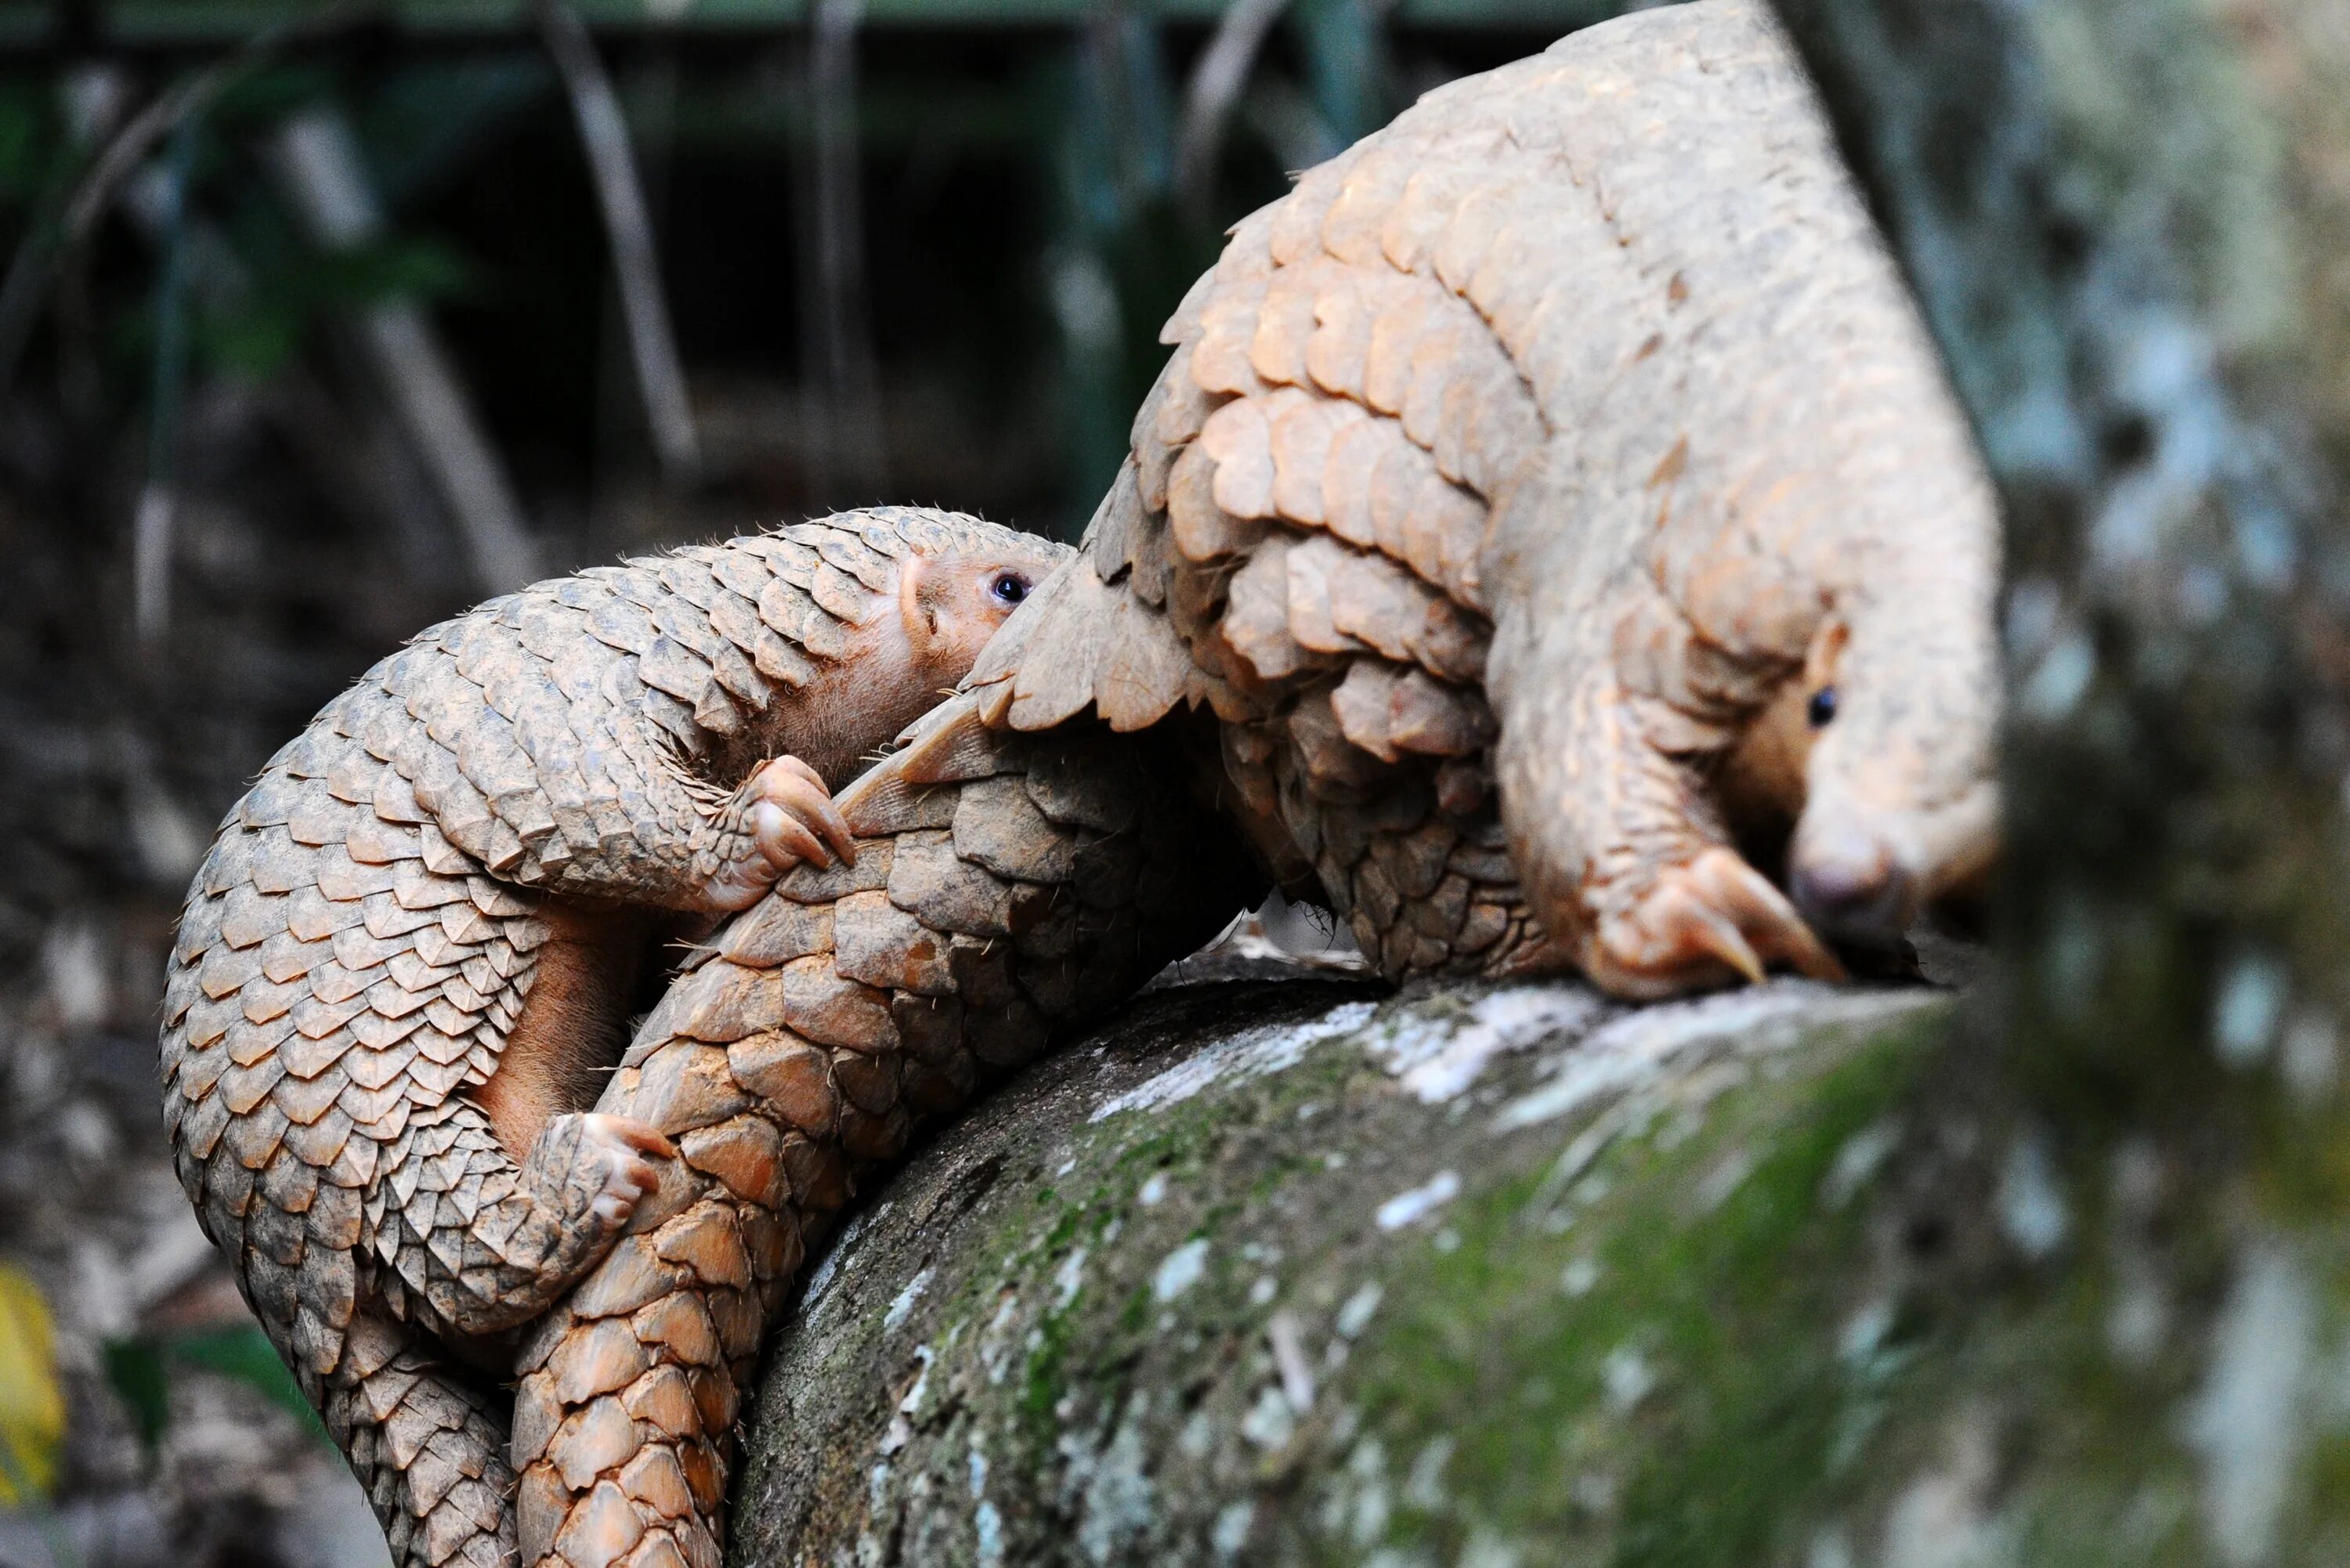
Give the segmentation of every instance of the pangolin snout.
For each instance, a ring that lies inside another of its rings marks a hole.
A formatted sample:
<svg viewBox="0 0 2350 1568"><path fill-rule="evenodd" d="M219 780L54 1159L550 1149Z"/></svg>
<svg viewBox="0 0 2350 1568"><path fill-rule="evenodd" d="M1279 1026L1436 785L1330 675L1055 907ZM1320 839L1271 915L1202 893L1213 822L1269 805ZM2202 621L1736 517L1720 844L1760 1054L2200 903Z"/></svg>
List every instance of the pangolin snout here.
<svg viewBox="0 0 2350 1568"><path fill-rule="evenodd" d="M1791 891L1799 909L1816 928L1833 936L1863 942L1892 943L1907 929L1917 913L1918 882L1890 842L1866 832L1842 831L1806 837L1796 846L1791 870Z"/></svg>

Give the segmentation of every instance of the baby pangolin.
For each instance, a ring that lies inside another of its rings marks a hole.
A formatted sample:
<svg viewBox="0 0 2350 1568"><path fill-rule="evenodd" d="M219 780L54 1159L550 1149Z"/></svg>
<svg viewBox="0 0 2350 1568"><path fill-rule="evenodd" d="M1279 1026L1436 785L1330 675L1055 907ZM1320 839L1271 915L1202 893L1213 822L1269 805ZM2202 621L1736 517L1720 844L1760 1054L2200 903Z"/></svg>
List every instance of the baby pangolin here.
<svg viewBox="0 0 2350 1568"><path fill-rule="evenodd" d="M1612 992L1648 996L1760 976L1773 961L1828 976L1837 962L1813 932L1889 941L1929 900L1980 876L1992 848L1997 522L1988 483L1918 314L1846 171L1804 73L1761 0L1715 0L1631 15L1575 34L1540 56L1447 85L1248 218L1165 327L1174 353L1133 426L1132 455L1069 566L1043 586L973 672L993 723L1046 729L1089 709L1126 731L1203 704L1221 720L1229 796L1286 884L1332 903L1388 973L1577 965ZM1740 820L1784 835L1791 902L1741 854Z"/></svg>
<svg viewBox="0 0 2350 1568"><path fill-rule="evenodd" d="M539 1315L608 1250L674 1147L646 1123L588 1113L624 1044L622 1028L657 946L754 902L788 867L853 862L853 838L828 794L963 676L983 643L1066 549L954 513L882 508L541 583L434 628L374 668L276 756L229 816L195 880L172 956L161 1047L164 1111L181 1178L249 1301L367 1489L402 1564L512 1563L504 1397L515 1328Z"/></svg>

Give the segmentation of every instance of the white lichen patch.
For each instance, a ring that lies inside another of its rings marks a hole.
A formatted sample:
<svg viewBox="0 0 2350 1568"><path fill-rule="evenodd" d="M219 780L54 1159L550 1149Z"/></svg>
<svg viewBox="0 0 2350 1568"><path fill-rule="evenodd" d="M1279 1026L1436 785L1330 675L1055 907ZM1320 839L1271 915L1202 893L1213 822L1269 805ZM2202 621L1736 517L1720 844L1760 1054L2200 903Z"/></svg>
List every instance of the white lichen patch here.
<svg viewBox="0 0 2350 1568"><path fill-rule="evenodd" d="M1243 1500L1226 1505L1216 1515L1211 1532L1211 1545L1218 1563L1236 1563L1247 1544L1255 1521L1256 1510L1253 1501Z"/></svg>
<svg viewBox="0 0 2350 1568"><path fill-rule="evenodd" d="M893 1203L886 1199L873 1209L852 1215L809 1274L801 1297L800 1311L803 1315L813 1316L824 1303L842 1265L862 1236L889 1214Z"/></svg>
<svg viewBox="0 0 2350 1568"><path fill-rule="evenodd" d="M2258 1064L2270 1054L2289 995L2289 977L2282 963L2266 954L2241 955L2228 965L2220 979L2213 1015L2213 1044L2218 1055L2230 1065L2243 1068Z"/></svg>
<svg viewBox="0 0 2350 1568"><path fill-rule="evenodd" d="M1494 1059L1563 1033L1580 1033L1610 1011L1609 1006L1586 985L1552 983L1512 986L1489 992L1460 1012L1448 1014L1421 1008L1396 1009L1366 1033L1363 1043L1367 1054L1422 1103L1436 1104L1453 1098L1471 1085Z"/></svg>
<svg viewBox="0 0 2350 1568"><path fill-rule="evenodd" d="M1316 1044L1357 1031L1373 1018L1378 1004L1367 1001L1341 1003L1320 1018L1292 1025L1267 1026L1244 1030L1192 1054L1176 1065L1102 1103L1091 1112L1088 1121L1097 1123L1127 1111L1159 1109L1187 1100L1225 1079L1242 1082L1279 1073L1296 1064Z"/></svg>
<svg viewBox="0 0 2350 1568"><path fill-rule="evenodd" d="M1896 1305L1890 1298L1879 1295L1869 1298L1847 1317L1836 1335L1838 1358L1856 1368L1867 1369L1893 1325Z"/></svg>
<svg viewBox="0 0 2350 1568"><path fill-rule="evenodd" d="M1377 1437L1364 1437L1350 1452L1322 1512L1325 1530L1330 1534L1342 1536L1357 1548L1367 1548L1381 1538L1393 1513L1394 1499L1387 1476L1387 1459L1384 1446Z"/></svg>
<svg viewBox="0 0 2350 1568"><path fill-rule="evenodd" d="M1352 1340L1360 1334L1377 1311L1384 1293L1382 1286L1378 1282L1368 1282L1355 1291L1338 1309L1334 1324L1336 1334L1343 1339Z"/></svg>
<svg viewBox="0 0 2350 1568"><path fill-rule="evenodd" d="M1394 1196L1379 1206L1374 1219L1380 1231L1394 1231L1419 1222L1459 1196L1462 1184L1458 1173L1449 1169L1438 1172L1427 1181Z"/></svg>
<svg viewBox="0 0 2350 1568"><path fill-rule="evenodd" d="M936 1352L928 1345L916 1346L914 1356L920 1368L917 1377L897 1406L898 1414L910 1418L919 1418L927 1398L931 1370L937 1361Z"/></svg>
<svg viewBox="0 0 2350 1568"><path fill-rule="evenodd" d="M982 1499L973 1510L973 1525L977 1563L981 1568L1000 1568L1006 1559L1001 1512L993 1502Z"/></svg>
<svg viewBox="0 0 2350 1568"><path fill-rule="evenodd" d="M882 1322L885 1332L896 1330L904 1323L917 1302L931 1283L934 1270L925 1266L895 1296L885 1312Z"/></svg>
<svg viewBox="0 0 2350 1568"><path fill-rule="evenodd" d="M1448 1496L1445 1487L1445 1472L1457 1448L1457 1440L1450 1434L1439 1434L1423 1446L1410 1465L1402 1492L1403 1501L1425 1514L1438 1514L1447 1511Z"/></svg>
<svg viewBox="0 0 2350 1568"><path fill-rule="evenodd" d="M2312 1009L2298 1012L2284 1032L2279 1063L2285 1083L2298 1102L2308 1107L2323 1104L2334 1091L2340 1074L2337 1030L2333 1017L2323 1012Z"/></svg>
<svg viewBox="0 0 2350 1568"><path fill-rule="evenodd" d="M1821 1184L1820 1195L1823 1208L1831 1212L1843 1210L1873 1178L1897 1145L1898 1129L1888 1122L1876 1122L1857 1131L1841 1146Z"/></svg>
<svg viewBox="0 0 2350 1568"><path fill-rule="evenodd" d="M1066 1311L1076 1300L1082 1289L1085 1267L1089 1256L1089 1249L1081 1245L1073 1249L1055 1271L1053 1311Z"/></svg>
<svg viewBox="0 0 2350 1568"><path fill-rule="evenodd" d="M2213 1334L2210 1359L2202 1386L2186 1417L2186 1436L2203 1459L2202 1501L2210 1542L2222 1561L2238 1566L2265 1562L2272 1554L2287 1494L2307 1437L2303 1403L2314 1355L2317 1307L2300 1262L2280 1243L2255 1247L2242 1259Z"/></svg>
<svg viewBox="0 0 2350 1568"><path fill-rule="evenodd" d="M1267 1337L1283 1394L1295 1414L1302 1417L1310 1412L1315 1394L1315 1382L1305 1353L1303 1330L1295 1314L1285 1309L1272 1314L1267 1324Z"/></svg>
<svg viewBox="0 0 2350 1568"><path fill-rule="evenodd" d="M1154 1273L1152 1289L1154 1299L1162 1303L1174 1301L1196 1284L1204 1272L1211 1244L1205 1238L1196 1238L1183 1243L1167 1255Z"/></svg>
<svg viewBox="0 0 2350 1568"><path fill-rule="evenodd" d="M1699 1181L1693 1194L1699 1213L1710 1213L1718 1209L1744 1183L1754 1168L1757 1158L1752 1150L1742 1147L1731 1150L1715 1162Z"/></svg>
<svg viewBox="0 0 2350 1568"><path fill-rule="evenodd" d="M1268 1385L1262 1389L1240 1422L1239 1429L1243 1438L1258 1448L1270 1450L1283 1448L1290 1441L1295 1431L1295 1410L1278 1386Z"/></svg>
<svg viewBox="0 0 2350 1568"><path fill-rule="evenodd" d="M1013 1347L1012 1332L1017 1322L1020 1302L1016 1293L1007 1289L1000 1293L997 1309L983 1331L978 1349L978 1356L983 1375L991 1386L1000 1386L1008 1374Z"/></svg>
<svg viewBox="0 0 2350 1568"><path fill-rule="evenodd" d="M1602 1362L1600 1375L1602 1386L1610 1407L1619 1413L1629 1411L1643 1400L1657 1387L1657 1376L1644 1353L1638 1346L1627 1344L1613 1349Z"/></svg>
<svg viewBox="0 0 2350 1568"><path fill-rule="evenodd" d="M2036 1261L2046 1258L2064 1243L2071 1226L2069 1207L2056 1179L2044 1137L2029 1130L2018 1136L2010 1147L1995 1201L2000 1225L2012 1244L2027 1258Z"/></svg>
<svg viewBox="0 0 2350 1568"><path fill-rule="evenodd" d="M1065 1462L1062 1494L1076 1516L1076 1542L1084 1558L1100 1567L1134 1560L1133 1548L1157 1522L1156 1489L1149 1474L1146 1434L1149 1414L1149 1394L1138 1391L1107 1443L1097 1447L1077 1433L1064 1434L1058 1447Z"/></svg>
<svg viewBox="0 0 2350 1568"><path fill-rule="evenodd" d="M1472 1531L1459 1557L1457 1568L1521 1568L1525 1561L1525 1550L1518 1543L1481 1526Z"/></svg>
<svg viewBox="0 0 2350 1568"><path fill-rule="evenodd" d="M1510 1132L1573 1116L1656 1081L1667 1068L1709 1054L1733 1054L1749 1059L1783 1053L1819 1026L1885 1022L1945 1004L1931 992L1875 992L1842 990L1811 981L1782 980L1668 1008L1636 1010L1607 1021L1559 1056L1551 1081L1504 1106L1492 1123L1497 1132Z"/></svg>
<svg viewBox="0 0 2350 1568"><path fill-rule="evenodd" d="M1176 1435L1175 1443L1176 1451L1184 1458L1196 1462L1215 1452L1220 1443L1216 1419L1204 1406L1192 1411Z"/></svg>
<svg viewBox="0 0 2350 1568"><path fill-rule="evenodd" d="M1896 1499L1887 1516L1879 1560L1885 1568L2004 1568L2016 1561L2013 1528L1992 1513L1997 1465L1995 1445L1989 1419L1970 1410L1955 1420L1940 1464L1912 1480Z"/></svg>

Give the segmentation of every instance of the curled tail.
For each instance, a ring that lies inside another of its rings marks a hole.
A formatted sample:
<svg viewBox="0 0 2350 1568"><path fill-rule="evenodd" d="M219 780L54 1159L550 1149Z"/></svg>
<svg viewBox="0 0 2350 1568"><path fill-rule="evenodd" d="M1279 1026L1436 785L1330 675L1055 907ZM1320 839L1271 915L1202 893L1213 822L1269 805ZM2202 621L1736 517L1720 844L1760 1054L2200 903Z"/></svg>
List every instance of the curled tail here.
<svg viewBox="0 0 2350 1568"><path fill-rule="evenodd" d="M420 1328L377 1313L363 1311L349 1325L342 1362L313 1394L328 1428L369 1497L399 1568L513 1568L516 1559L507 1500L514 1491L504 1396L449 1360Z"/></svg>
<svg viewBox="0 0 2350 1568"><path fill-rule="evenodd" d="M918 1127L962 1104L983 1076L1030 1059L1060 1030L1100 1013L1263 893L1263 882L1181 784L1192 773L1168 733L1120 739L1096 726L1035 736L987 732L967 695L950 701L915 729L910 743L839 798L861 842L856 866L796 871L723 931L642 1027L598 1109L651 1123L681 1150L626 1238L534 1332L520 1359L514 1429L517 1544L524 1563L567 1568L718 1568L733 1421L761 1338L815 1235L849 1198L855 1173L899 1156Z"/></svg>

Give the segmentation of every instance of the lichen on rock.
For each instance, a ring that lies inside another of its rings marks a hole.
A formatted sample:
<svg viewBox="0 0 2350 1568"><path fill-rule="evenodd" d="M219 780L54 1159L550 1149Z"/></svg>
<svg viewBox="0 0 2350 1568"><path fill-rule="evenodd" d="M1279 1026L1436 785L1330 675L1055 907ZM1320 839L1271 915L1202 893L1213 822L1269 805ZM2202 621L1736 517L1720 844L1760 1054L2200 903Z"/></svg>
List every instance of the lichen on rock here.
<svg viewBox="0 0 2350 1568"><path fill-rule="evenodd" d="M820 1265L773 1355L733 1514L738 1563L1523 1563L1628 1557L1663 1562L1768 1561L1798 1512L1856 1467L1902 1352L1877 1266L1879 1206L1869 1190L1951 1003L1929 989L1838 991L1795 981L1667 1007L1627 1011L1572 983L1377 992L1321 981L1181 987L1150 994L1090 1040L1031 1071L892 1181Z"/></svg>

